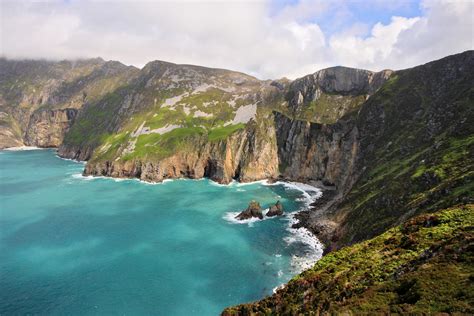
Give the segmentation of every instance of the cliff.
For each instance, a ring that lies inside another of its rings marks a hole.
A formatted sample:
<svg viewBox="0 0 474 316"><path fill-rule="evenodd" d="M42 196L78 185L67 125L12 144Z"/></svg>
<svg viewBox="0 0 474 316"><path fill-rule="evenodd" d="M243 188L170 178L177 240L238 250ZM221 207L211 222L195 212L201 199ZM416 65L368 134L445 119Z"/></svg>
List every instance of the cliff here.
<svg viewBox="0 0 474 316"><path fill-rule="evenodd" d="M348 113L359 110L361 104L365 101L380 88L391 75L394 71L386 70L379 72L343 67L335 67L321 70L315 73L296 80L290 84L286 97L286 108L284 107L283 112L293 119L298 119L316 123L331 124L336 122L343 116Z"/></svg>
<svg viewBox="0 0 474 316"><path fill-rule="evenodd" d="M86 60L51 62L47 61L25 60L18 61L0 58L0 134L2 138L0 142L0 148L26 145L42 147L57 147L62 143L64 136L71 126L79 110L86 104L99 99L109 92L114 90L135 73L137 69L123 65L117 62L106 62L99 58Z"/></svg>
<svg viewBox="0 0 474 316"><path fill-rule="evenodd" d="M59 150L60 155L78 159L89 160L85 170L85 174L125 177L135 177L149 181L160 181L164 179L185 177L198 178L205 176L224 183L237 179L243 182L278 177L278 162L275 127L270 106L282 97L279 88L268 82L263 82L247 75L231 71L194 66L174 64L156 61L146 65L128 85L116 90L94 104L87 104L81 111Z"/></svg>
<svg viewBox="0 0 474 316"><path fill-rule="evenodd" d="M84 174L136 178L148 181L160 181L171 178L195 178L208 177L219 182L277 179L322 183L330 190L308 210L299 213L300 224L315 233L324 243L328 252L372 238L420 214L474 201L474 99L474 52L469 51L406 70L374 72L343 67L328 68L293 81L285 80L265 81L234 71L154 61L139 69L97 59L72 62L20 61L0 60L0 148L25 144L43 147L58 147L59 156L87 161ZM259 305L274 311L286 311L286 300L278 295L252 306L249 310L262 311ZM299 286L289 288L287 295L300 297L306 288ZM319 310L331 310L323 306Z"/></svg>
<svg viewBox="0 0 474 316"><path fill-rule="evenodd" d="M341 203L331 209L328 216L338 223L338 229L332 237L332 246L336 248L372 237L383 232L388 228L422 212L428 212L460 203L469 203L473 201L474 159L474 103L473 86L474 52L466 52L410 69L396 72L384 86L368 100L352 119L359 136L358 154L354 166L353 184Z"/></svg>
<svg viewBox="0 0 474 316"><path fill-rule="evenodd" d="M320 124L282 119L299 132L287 133L290 142L283 147L299 146L305 150L299 160L314 159L312 148L325 152L324 144L337 135L333 152L352 144L356 154L346 149L342 155L349 163L343 166L348 177L339 176L337 198L315 203L313 210L298 214L303 226L310 228L326 245L326 256L311 269L296 277L275 294L258 302L227 309L223 314L228 315L368 313L472 313L472 286L466 276L472 273L472 218L474 195L474 84L474 52L466 52L410 69L395 72L388 81L355 112L348 114L329 127ZM322 160L324 166L339 163L341 155L324 155L328 161ZM419 214L433 212L455 205L468 205L408 220ZM321 172L322 179L330 179L330 173ZM320 135L329 131L329 135L320 139ZM386 230L405 222L402 227Z"/></svg>
<svg viewBox="0 0 474 316"><path fill-rule="evenodd" d="M179 147L159 160L153 157L141 156L131 159L102 160L100 157L92 159L86 166L85 173L93 175L104 175L116 177L135 177L142 180L158 182L165 179L186 177L187 178L199 178L206 177L221 183L228 183L235 179L242 181L253 181L262 179L275 178L278 174L278 161L276 141L269 141L268 135L275 135L274 126L270 124L261 124L251 123L246 127L238 130L227 137L212 138L212 134L208 134L204 131L195 131L184 137L178 133L165 140L163 144L167 144L179 141ZM262 164L262 160L268 163Z"/></svg>
<svg viewBox="0 0 474 316"><path fill-rule="evenodd" d="M36 111L31 115L24 139L25 145L32 145L40 147L58 147L62 142L64 136L72 124L77 114L77 109L69 108L64 109L52 110L42 110Z"/></svg>

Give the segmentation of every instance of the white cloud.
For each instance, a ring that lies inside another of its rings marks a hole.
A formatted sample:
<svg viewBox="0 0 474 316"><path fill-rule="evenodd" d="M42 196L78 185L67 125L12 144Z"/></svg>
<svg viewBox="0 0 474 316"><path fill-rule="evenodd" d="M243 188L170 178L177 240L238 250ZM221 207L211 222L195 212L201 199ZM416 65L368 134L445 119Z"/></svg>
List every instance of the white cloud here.
<svg viewBox="0 0 474 316"><path fill-rule="evenodd" d="M376 67L379 68L382 63L389 58L399 37L400 33L411 28L420 18L392 17L390 24L386 25L378 23L372 28L370 36L366 38L358 36L335 36L331 38L330 44L330 48L336 56L336 60L343 60L347 62L347 65L353 65L355 66L366 65L370 68Z"/></svg>
<svg viewBox="0 0 474 316"><path fill-rule="evenodd" d="M301 76L332 65L343 65L377 70L385 68L397 69L412 66L451 54L473 48L473 2L469 0L451 1L423 1L423 16L410 18L395 17L387 24L378 23L372 26L356 23L331 36L325 35L316 21L323 16L335 16L334 26L340 19L351 14L343 1L301 0L296 5L290 5L273 12L268 1L159 1L114 1L80 0L39 2L2 0L1 5L1 55L12 58L46 58L53 59L87 57L102 57L140 66L151 60L159 59L179 63L188 63L239 70L264 78L294 77ZM384 5L380 0L373 0L375 5Z"/></svg>
<svg viewBox="0 0 474 316"><path fill-rule="evenodd" d="M469 0L449 1L432 1L428 0L423 2L424 16L412 18L392 17L391 23L387 25L377 23L372 29L370 36L366 38L355 36L333 36L330 41L330 49L337 57L337 61L343 61L345 65L376 70L380 70L385 68L398 69L410 67L467 50L474 50L474 2Z"/></svg>

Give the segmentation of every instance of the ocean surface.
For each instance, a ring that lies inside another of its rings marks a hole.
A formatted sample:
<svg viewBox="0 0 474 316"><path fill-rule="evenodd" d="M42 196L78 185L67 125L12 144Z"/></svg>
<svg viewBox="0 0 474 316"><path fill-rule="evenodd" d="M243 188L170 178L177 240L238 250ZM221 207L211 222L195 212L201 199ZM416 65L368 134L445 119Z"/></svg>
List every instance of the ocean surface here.
<svg viewBox="0 0 474 316"><path fill-rule="evenodd" d="M319 243L304 229L289 229L293 220L290 213L303 207L316 193L306 193L292 185L284 184L269 185L265 183L219 185L209 180L182 180L168 181L161 184L149 184L134 180L82 177L83 164L58 158L54 150L32 150L28 151L0 151L0 315L44 314L52 315L217 315L226 306L256 300L272 293L273 289L283 283L319 258L322 251ZM245 209L250 200L258 200L265 209L280 199L287 215L283 217L237 223L233 218L239 210Z"/></svg>

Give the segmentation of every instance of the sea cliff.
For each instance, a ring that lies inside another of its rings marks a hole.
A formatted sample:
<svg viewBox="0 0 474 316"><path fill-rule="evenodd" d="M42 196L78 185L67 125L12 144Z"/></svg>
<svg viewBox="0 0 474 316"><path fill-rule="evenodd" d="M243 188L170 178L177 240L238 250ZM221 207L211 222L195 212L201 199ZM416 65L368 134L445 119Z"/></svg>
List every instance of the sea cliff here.
<svg viewBox="0 0 474 316"><path fill-rule="evenodd" d="M74 62L14 61L0 59L1 78L0 87L0 131L2 148L21 145L57 148L61 157L88 161L84 170L85 175L137 178L148 181L162 181L166 179L207 177L222 184L236 180L244 182L266 179L318 183L326 189L323 198L299 214L300 225L308 228L323 241L328 252L372 238L418 215L457 205L473 203L474 129L474 52L468 51L416 67L398 71L386 70L379 72L341 67L328 68L292 81L285 79L263 81L239 72L155 61L140 69L98 59Z"/></svg>

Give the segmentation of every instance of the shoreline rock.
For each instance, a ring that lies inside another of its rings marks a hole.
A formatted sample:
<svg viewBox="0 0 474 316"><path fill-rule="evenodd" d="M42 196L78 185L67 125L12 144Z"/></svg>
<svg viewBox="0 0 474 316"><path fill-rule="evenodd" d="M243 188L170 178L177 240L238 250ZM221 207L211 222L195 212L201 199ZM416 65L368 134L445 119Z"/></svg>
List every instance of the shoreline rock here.
<svg viewBox="0 0 474 316"><path fill-rule="evenodd" d="M243 211L235 217L236 219L240 220L244 220L249 219L253 217L261 219L263 219L262 209L259 203L255 201L251 201L248 206L246 210Z"/></svg>
<svg viewBox="0 0 474 316"><path fill-rule="evenodd" d="M323 256L324 255L332 251L334 247L333 244L337 239L337 233L338 223L332 220L330 220L327 214L328 209L334 204L340 201L341 195L335 188L329 188L321 186L320 187L323 191L322 196L313 202L308 209L298 212L294 217L299 221L291 226L294 228L307 228L324 246Z"/></svg>
<svg viewBox="0 0 474 316"><path fill-rule="evenodd" d="M275 205L271 206L269 210L266 214L267 218L268 217L280 216L284 214L283 207L283 205L279 202L281 201L277 201Z"/></svg>

